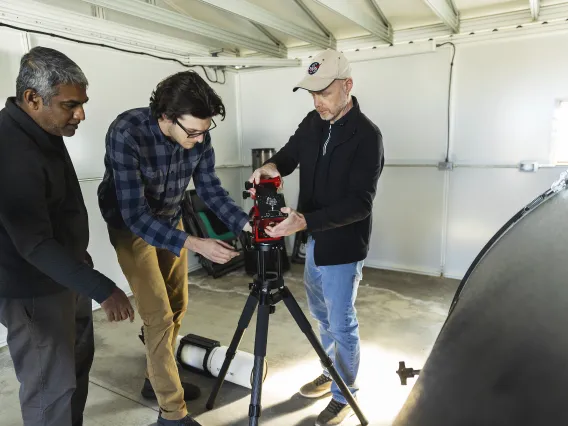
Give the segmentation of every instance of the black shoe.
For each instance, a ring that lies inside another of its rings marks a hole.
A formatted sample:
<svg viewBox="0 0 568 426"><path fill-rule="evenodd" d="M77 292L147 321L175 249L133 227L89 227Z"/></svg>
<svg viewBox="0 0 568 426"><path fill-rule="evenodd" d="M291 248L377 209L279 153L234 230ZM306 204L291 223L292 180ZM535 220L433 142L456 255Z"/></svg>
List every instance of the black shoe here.
<svg viewBox="0 0 568 426"><path fill-rule="evenodd" d="M187 383L181 383L184 390L184 401L190 401L195 400L199 398L201 394L200 388L194 385ZM144 398L154 400L158 400L149 379L145 379L145 381L141 393Z"/></svg>
<svg viewBox="0 0 568 426"><path fill-rule="evenodd" d="M163 418L162 419L161 412L158 419L158 426L200 426L202 425L195 420L189 415L179 420L167 420Z"/></svg>

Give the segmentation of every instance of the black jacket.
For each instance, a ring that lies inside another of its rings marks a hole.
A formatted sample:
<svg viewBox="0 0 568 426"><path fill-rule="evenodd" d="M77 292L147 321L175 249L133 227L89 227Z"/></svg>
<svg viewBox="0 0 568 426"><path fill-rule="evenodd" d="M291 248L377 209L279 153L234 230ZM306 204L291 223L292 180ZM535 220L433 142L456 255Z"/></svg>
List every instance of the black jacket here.
<svg viewBox="0 0 568 426"><path fill-rule="evenodd" d="M347 115L332 126L330 140L326 147L326 154L322 156L324 143L330 131L330 123L322 120L315 109L307 115L287 144L266 163L274 162L282 176L288 176L300 165L300 197L298 211L304 214L309 231L316 242L314 256L315 263L320 266L350 263L365 259L368 253L372 226L372 208L378 181L384 166L384 153L381 131L361 112L357 99L352 96L354 105Z"/></svg>
<svg viewBox="0 0 568 426"><path fill-rule="evenodd" d="M23 298L43 296L63 291L66 287L101 302L108 298L116 285L85 262L90 259L87 253L89 239L88 218L79 183L62 138L50 135L35 123L32 118L16 105L14 97L6 101L6 108L0 111L0 298Z"/></svg>

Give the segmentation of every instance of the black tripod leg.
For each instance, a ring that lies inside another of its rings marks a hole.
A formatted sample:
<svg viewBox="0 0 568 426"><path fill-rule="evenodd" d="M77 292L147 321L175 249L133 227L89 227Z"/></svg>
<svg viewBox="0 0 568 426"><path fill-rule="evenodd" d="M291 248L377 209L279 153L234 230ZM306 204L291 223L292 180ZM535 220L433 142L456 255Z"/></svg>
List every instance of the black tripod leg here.
<svg viewBox="0 0 568 426"><path fill-rule="evenodd" d="M223 383L231 363L236 353L245 331L248 327L255 311L258 301L258 295L255 289L249 296L247 300L238 323L238 325L226 354L225 359L211 394L206 405L207 409L211 410L214 406L215 401Z"/></svg>
<svg viewBox="0 0 568 426"><path fill-rule="evenodd" d="M331 359L327 355L308 320L290 291L287 287L283 287L280 291L284 302L293 317L301 330L306 336L319 357L321 362L326 368L341 391L348 403L353 409L359 420L362 426L365 426L369 424L353 396L343 380L335 368Z"/></svg>
<svg viewBox="0 0 568 426"><path fill-rule="evenodd" d="M249 408L249 426L257 426L259 423L259 418L261 414L261 406L262 386L264 374L265 360L267 345L269 318L271 308L268 294L263 294L259 305L257 319L257 325L255 339L253 378L251 401Z"/></svg>

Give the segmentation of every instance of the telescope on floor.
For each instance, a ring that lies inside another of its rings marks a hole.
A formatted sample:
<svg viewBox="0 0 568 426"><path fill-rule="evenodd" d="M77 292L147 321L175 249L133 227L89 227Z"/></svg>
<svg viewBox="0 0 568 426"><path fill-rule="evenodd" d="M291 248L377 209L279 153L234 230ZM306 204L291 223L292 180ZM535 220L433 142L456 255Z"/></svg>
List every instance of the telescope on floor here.
<svg viewBox="0 0 568 426"><path fill-rule="evenodd" d="M189 334L185 336L178 335L176 341L175 353L176 359L180 366L185 370L208 377L214 378L218 377L227 352L229 348L221 345L219 341L214 340L193 334ZM254 356L248 352L237 351L229 369L226 373L225 379L230 382L252 390L253 378L253 374ZM268 362L265 360L262 380L265 380L268 369ZM144 344L144 333L142 327L139 337Z"/></svg>
<svg viewBox="0 0 568 426"><path fill-rule="evenodd" d="M489 240L468 269L452 301L447 318L415 383L393 426L483 425L488 426L512 425L521 426L568 424L568 408L564 391L568 378L568 371L565 367L568 356L568 334L566 328L568 299L568 172L564 172L548 189L520 210ZM401 380L410 377L416 371L400 364Z"/></svg>
<svg viewBox="0 0 568 426"><path fill-rule="evenodd" d="M266 373L265 360L269 327L269 316L276 312L276 303L283 302L301 330L306 336L317 354L322 365L327 369L363 426L369 424L351 393L323 348L306 317L289 289L285 286L282 274L281 255L284 243L283 238L270 237L266 228L285 220L286 216L280 211L283 206L283 197L279 197L280 178L262 180L257 184L244 183L247 190L254 189L253 193L245 192L244 197L252 196L255 203L250 212L250 221L253 232L250 241L250 248L256 251L258 259L257 273L249 287L251 291L246 302L217 380L206 405L207 409L211 410L219 393L226 375L235 359L238 347L258 305L254 353L253 380L249 413L249 426L258 426L262 409L261 405L262 383ZM276 271L266 271L267 257L273 250L277 253Z"/></svg>

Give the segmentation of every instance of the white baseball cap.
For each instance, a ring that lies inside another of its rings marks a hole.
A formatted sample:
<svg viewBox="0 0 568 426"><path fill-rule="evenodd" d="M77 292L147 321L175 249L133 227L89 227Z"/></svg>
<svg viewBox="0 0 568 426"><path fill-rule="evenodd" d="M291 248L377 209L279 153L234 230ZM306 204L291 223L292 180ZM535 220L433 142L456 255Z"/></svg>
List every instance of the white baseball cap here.
<svg viewBox="0 0 568 426"><path fill-rule="evenodd" d="M304 77L293 89L294 92L301 88L310 91L318 92L325 89L337 79L343 80L351 77L351 66L343 53L328 48L327 50L315 56L307 69Z"/></svg>

